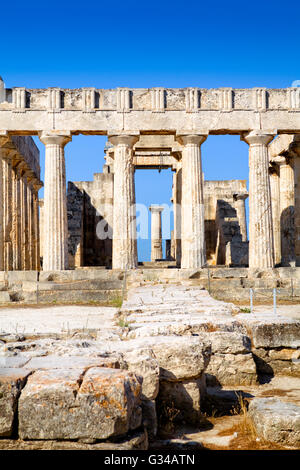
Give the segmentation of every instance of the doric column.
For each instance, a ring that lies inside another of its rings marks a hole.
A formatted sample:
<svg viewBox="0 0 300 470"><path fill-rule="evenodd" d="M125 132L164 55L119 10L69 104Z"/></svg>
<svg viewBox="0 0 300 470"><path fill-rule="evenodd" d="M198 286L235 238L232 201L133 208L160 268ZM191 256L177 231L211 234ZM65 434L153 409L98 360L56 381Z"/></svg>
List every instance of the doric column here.
<svg viewBox="0 0 300 470"><path fill-rule="evenodd" d="M294 159L282 156L278 156L273 159L275 163L279 166L279 172L280 180L279 178L280 192L280 221L281 243L281 266L295 266L295 190L294 171L293 164L293 160Z"/></svg>
<svg viewBox="0 0 300 470"><path fill-rule="evenodd" d="M200 146L205 141L207 136L203 135L185 135L178 138L179 142L183 144L182 159L182 189L181 212L181 268L200 268L204 266L206 262L205 233L204 218L203 181L202 175L201 154Z"/></svg>
<svg viewBox="0 0 300 470"><path fill-rule="evenodd" d="M247 224L246 217L245 204L245 200L248 196L247 194L239 193L234 195L235 205L235 207L240 228L240 232L242 237L242 241L247 241Z"/></svg>
<svg viewBox="0 0 300 470"><path fill-rule="evenodd" d="M121 270L136 268L138 263L137 258L136 224L135 205L135 196L134 167L132 163L133 151L133 146L138 139L138 136L128 135L119 135L117 136L109 136L109 141L115 146L114 151L114 197L113 220L113 244L112 265L113 269L123 269Z"/></svg>
<svg viewBox="0 0 300 470"><path fill-rule="evenodd" d="M295 192L295 249L296 265L300 267L300 142L297 140L294 150L294 170Z"/></svg>
<svg viewBox="0 0 300 470"><path fill-rule="evenodd" d="M249 268L267 268L274 267L274 256L273 241L272 218L271 199L269 173L269 159L267 146L274 136L260 131L253 131L244 136L244 140L249 144Z"/></svg>
<svg viewBox="0 0 300 470"><path fill-rule="evenodd" d="M158 259L162 259L163 255L162 250L162 232L161 217L161 213L165 208L161 206L150 206L149 211L150 209L151 215L151 261L153 262Z"/></svg>
<svg viewBox="0 0 300 470"><path fill-rule="evenodd" d="M12 153L8 151L3 156L2 160L3 174L3 236L4 250L3 269L8 271L13 269L13 262L12 241L11 237L12 225L13 208L12 207L12 180L13 176L12 163Z"/></svg>
<svg viewBox="0 0 300 470"><path fill-rule="evenodd" d="M280 226L280 199L279 176L279 169L276 164L272 164L269 168L270 184L271 193L272 215L273 228L274 250L274 257L275 265L281 264L281 236L280 231L281 233Z"/></svg>
<svg viewBox="0 0 300 470"><path fill-rule="evenodd" d="M34 181L32 185L32 202L33 206L32 210L33 210L32 216L33 244L33 265L32 269L40 271L40 240L39 217L39 203L38 192L41 187L41 184Z"/></svg>
<svg viewBox="0 0 300 470"><path fill-rule="evenodd" d="M45 169L44 192L44 236L43 259L43 271L60 270L68 269L67 220L66 185L65 164L64 147L71 139L70 135L63 135L59 133L53 134L42 132L39 139L45 144Z"/></svg>
<svg viewBox="0 0 300 470"><path fill-rule="evenodd" d="M19 163L19 160L13 160L12 186L12 228L11 232L12 246L12 258L13 270L22 270L21 257L21 206L20 171L18 167Z"/></svg>
<svg viewBox="0 0 300 470"><path fill-rule="evenodd" d="M181 161L177 167L177 168L173 175L173 189L172 187L173 197L172 197L174 208L174 233L173 240L175 254L174 252L174 259L176 260L176 264L179 268L181 264L181 216L182 182L182 169L179 165L181 165Z"/></svg>
<svg viewBox="0 0 300 470"><path fill-rule="evenodd" d="M25 162L21 162L18 166L20 177L20 228L21 250L21 269L25 270L29 269L29 259L30 255L29 238L28 201L26 164Z"/></svg>

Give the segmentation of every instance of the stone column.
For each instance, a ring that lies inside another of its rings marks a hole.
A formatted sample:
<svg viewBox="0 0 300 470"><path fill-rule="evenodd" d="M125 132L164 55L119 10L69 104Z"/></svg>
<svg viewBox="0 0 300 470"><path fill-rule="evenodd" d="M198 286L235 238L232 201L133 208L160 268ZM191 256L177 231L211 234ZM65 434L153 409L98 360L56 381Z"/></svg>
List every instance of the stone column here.
<svg viewBox="0 0 300 470"><path fill-rule="evenodd" d="M204 217L203 181L202 174L201 155L200 146L206 139L206 135L185 135L179 137L179 142L183 144L182 159L182 190L181 213L181 268L197 269L203 267L206 263L205 232Z"/></svg>
<svg viewBox="0 0 300 470"><path fill-rule="evenodd" d="M21 259L21 208L20 175L20 171L18 167L20 161L16 159L17 160L13 160L12 186L12 228L11 232L12 246L12 258L13 270L22 270Z"/></svg>
<svg viewBox="0 0 300 470"><path fill-rule="evenodd" d="M12 225L12 180L13 176L12 163L12 159L13 155L6 153L5 158L3 157L3 199L3 232L4 252L3 269L8 271L13 269L13 262L12 241L11 237Z"/></svg>
<svg viewBox="0 0 300 470"><path fill-rule="evenodd" d="M297 141L293 150L294 158L294 170L295 192L295 249L296 265L300 267L300 142Z"/></svg>
<svg viewBox="0 0 300 470"><path fill-rule="evenodd" d="M295 266L295 188L293 159L288 157L279 156L273 159L275 163L279 165L279 174L280 178L279 182L280 188L280 221L281 243L281 266Z"/></svg>
<svg viewBox="0 0 300 470"><path fill-rule="evenodd" d="M119 135L117 136L109 136L109 141L115 146L114 151L114 196L113 219L113 244L112 265L113 269L119 269L123 270L136 268L138 264L137 257L136 223L135 208L135 196L134 167L132 162L133 152L133 146L138 139L138 136L128 135Z"/></svg>
<svg viewBox="0 0 300 470"><path fill-rule="evenodd" d="M272 218L271 199L269 173L269 159L267 146L274 136L260 131L253 131L244 136L244 140L249 144L249 268L269 268L274 267L274 254L273 241Z"/></svg>
<svg viewBox="0 0 300 470"><path fill-rule="evenodd" d="M18 167L20 176L20 228L21 250L21 265L20 269L24 270L28 270L30 252L29 241L29 235L28 212L28 202L27 183L27 179L26 166L24 162L21 162Z"/></svg>
<svg viewBox="0 0 300 470"><path fill-rule="evenodd" d="M161 217L161 213L165 208L161 206L151 206L149 209L151 213L151 261L153 262L158 259L162 259L163 255L162 250L162 232Z"/></svg>
<svg viewBox="0 0 300 470"><path fill-rule="evenodd" d="M279 176L279 169L276 164L272 164L269 168L270 184L271 193L272 215L273 228L274 248L274 257L275 265L281 264L281 246L280 213L280 199Z"/></svg>
<svg viewBox="0 0 300 470"><path fill-rule="evenodd" d="M33 267L34 270L40 270L40 240L39 217L39 203L38 192L41 186L41 185L33 181L32 190L32 195L33 213L32 215L33 219L32 223L33 227L33 258L34 262Z"/></svg>
<svg viewBox="0 0 300 470"><path fill-rule="evenodd" d="M44 143L46 148L45 155L44 207L44 236L43 259L43 271L63 270L68 268L68 249L67 214L65 164L64 147L71 139L71 135L53 134L42 132L39 139Z"/></svg>
<svg viewBox="0 0 300 470"><path fill-rule="evenodd" d="M234 197L235 203L235 207L239 224L240 228L240 232L242 237L242 241L247 241L247 225L246 216L245 205L245 201L248 196L247 194L235 194Z"/></svg>
<svg viewBox="0 0 300 470"><path fill-rule="evenodd" d="M173 186L172 190L173 194L172 200L173 198L174 212L173 210L174 216L174 232L173 241L175 250L174 257L177 266L180 267L181 263L181 216L182 182L182 169L179 165L181 165L181 161L176 170L173 176Z"/></svg>

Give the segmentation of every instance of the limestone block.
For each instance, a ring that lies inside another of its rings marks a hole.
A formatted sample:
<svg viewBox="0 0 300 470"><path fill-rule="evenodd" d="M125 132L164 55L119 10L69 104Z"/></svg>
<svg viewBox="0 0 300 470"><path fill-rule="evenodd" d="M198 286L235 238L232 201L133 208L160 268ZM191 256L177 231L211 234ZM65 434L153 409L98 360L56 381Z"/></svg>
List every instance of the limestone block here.
<svg viewBox="0 0 300 470"><path fill-rule="evenodd" d="M143 342L150 346L153 350L160 367L160 380L165 380L172 381L183 380L200 377L209 362L211 350L210 344L202 342L196 337L182 337L171 336L167 337L159 337L143 338Z"/></svg>
<svg viewBox="0 0 300 470"><path fill-rule="evenodd" d="M0 442L0 450L79 450L102 450L113 451L136 450L148 450L148 439L147 430L142 431L138 431L117 441L118 442L111 442L107 441L90 444L85 442L67 441L61 441L49 440L45 441L41 440L33 440L29 441L1 439Z"/></svg>
<svg viewBox="0 0 300 470"><path fill-rule="evenodd" d="M158 422L157 424L157 419L156 404L155 400L142 400L141 404L142 410L143 420L143 424L147 430L149 437L152 438L156 436L157 432Z"/></svg>
<svg viewBox="0 0 300 470"><path fill-rule="evenodd" d="M26 379L30 372L24 369L15 367L11 368L0 368L0 436L11 436L13 429L13 423L17 406L17 402L20 392L26 381Z"/></svg>
<svg viewBox="0 0 300 470"><path fill-rule="evenodd" d="M279 349L269 349L259 348L253 350L254 357L257 367L257 369L260 374L275 375L289 375L297 377L300 377L300 349L289 349L285 348Z"/></svg>
<svg viewBox="0 0 300 470"><path fill-rule="evenodd" d="M217 385L253 385L257 383L257 375L255 362L251 353L245 354L222 354L218 353L212 355L208 366L206 370L207 383L212 386Z"/></svg>
<svg viewBox="0 0 300 470"><path fill-rule="evenodd" d="M159 388L159 382L160 370L158 362L155 357L151 349L147 350L140 350L129 352L125 354L124 359L128 366L128 370L133 372L143 377L141 397L143 399L154 400L157 396Z"/></svg>
<svg viewBox="0 0 300 470"><path fill-rule="evenodd" d="M201 404L201 393L202 381L201 378L196 380L172 382L166 381L161 381L159 393L157 400L157 404L159 412L159 415L165 418L173 416L174 421L180 422L185 421L190 423L199 421L201 414L200 408Z"/></svg>
<svg viewBox="0 0 300 470"><path fill-rule="evenodd" d="M141 411L139 410L141 385L137 377L129 372L112 369L95 367L88 370L82 379L83 369L37 371L30 378L19 399L19 431L21 439L105 439L109 437L125 434L129 429L136 428L141 424Z"/></svg>
<svg viewBox="0 0 300 470"><path fill-rule="evenodd" d="M26 369L35 370L41 370L64 369L87 369L91 367L98 367L119 368L119 359L113 356L107 358L103 357L94 357L72 356L59 356L54 354L46 356L39 357L35 357L29 360L26 365L25 364Z"/></svg>
<svg viewBox="0 0 300 470"><path fill-rule="evenodd" d="M257 432L259 436L269 441L278 443L283 445L296 447L299 448L300 444L300 407L292 403L286 403L279 399L271 397L272 398L256 398L252 400L249 406L249 414L253 421Z"/></svg>
<svg viewBox="0 0 300 470"><path fill-rule="evenodd" d="M251 337L254 348L296 348L300 347L300 323L298 320L282 316L276 316L272 313L267 313L265 314L241 314L236 316L235 318L245 325Z"/></svg>

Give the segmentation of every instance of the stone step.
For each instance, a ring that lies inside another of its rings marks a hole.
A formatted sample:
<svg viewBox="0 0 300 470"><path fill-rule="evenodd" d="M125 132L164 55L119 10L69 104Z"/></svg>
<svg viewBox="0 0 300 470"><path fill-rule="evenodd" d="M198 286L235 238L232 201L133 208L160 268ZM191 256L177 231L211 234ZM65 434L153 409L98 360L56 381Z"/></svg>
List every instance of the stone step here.
<svg viewBox="0 0 300 470"><path fill-rule="evenodd" d="M121 301L122 290L118 289L102 290L93 289L95 290L85 289L87 290L79 289L71 289L67 287L65 290L47 290L36 292L25 291L18 293L11 293L12 296L15 296L15 301L20 301L28 303L64 303L105 302L116 299L116 301Z"/></svg>
<svg viewBox="0 0 300 470"><path fill-rule="evenodd" d="M50 281L46 282L32 282L24 281L22 284L23 291L27 291L29 292L38 290L39 292L43 291L74 290L116 290L123 288L124 282L120 280L77 280L79 281L57 282Z"/></svg>

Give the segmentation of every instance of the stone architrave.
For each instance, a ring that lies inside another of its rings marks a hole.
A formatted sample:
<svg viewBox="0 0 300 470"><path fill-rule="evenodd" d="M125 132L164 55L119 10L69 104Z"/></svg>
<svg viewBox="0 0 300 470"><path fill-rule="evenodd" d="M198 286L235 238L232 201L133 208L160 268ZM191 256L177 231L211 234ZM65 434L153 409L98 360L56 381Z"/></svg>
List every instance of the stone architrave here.
<svg viewBox="0 0 300 470"><path fill-rule="evenodd" d="M205 233L204 218L203 181L202 173L201 154L200 146L207 139L206 135L193 135L182 135L178 136L179 142L183 145L182 158L182 191L181 214L181 268L194 269L203 267L206 263Z"/></svg>
<svg viewBox="0 0 300 470"><path fill-rule="evenodd" d="M162 233L161 214L165 207L159 206L151 206L149 209L151 213L151 261L153 262L159 259L162 259L163 255L162 248Z"/></svg>
<svg viewBox="0 0 300 470"><path fill-rule="evenodd" d="M109 136L109 140L114 146L114 197L113 220L113 244L112 265L113 269L117 269L124 270L136 268L138 263L137 258L136 224L134 168L132 161L133 155L133 145L139 140L137 135L119 135Z"/></svg>
<svg viewBox="0 0 300 470"><path fill-rule="evenodd" d="M67 223L66 184L64 146L71 141L71 136L63 133L53 133L42 132L39 137L46 147L45 154L45 178L44 201L44 236L43 259L43 270L47 271L64 270L68 268Z"/></svg>
<svg viewBox="0 0 300 470"><path fill-rule="evenodd" d="M243 136L245 141L249 144L249 268L270 268L274 267L274 256L272 218L271 195L269 173L269 159L267 146L274 136L266 132L260 131L253 131Z"/></svg>

